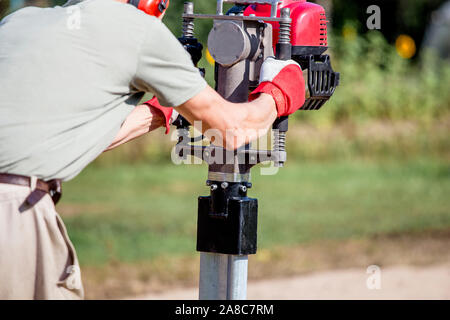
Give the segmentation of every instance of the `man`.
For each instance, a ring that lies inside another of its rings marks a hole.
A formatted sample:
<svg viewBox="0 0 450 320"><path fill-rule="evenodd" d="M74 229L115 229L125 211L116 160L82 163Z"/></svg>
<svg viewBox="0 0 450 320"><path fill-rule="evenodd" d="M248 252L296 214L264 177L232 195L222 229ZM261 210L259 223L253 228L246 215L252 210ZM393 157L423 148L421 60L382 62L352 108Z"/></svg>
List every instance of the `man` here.
<svg viewBox="0 0 450 320"><path fill-rule="evenodd" d="M277 117L294 113L304 103L304 83L300 67L293 62L283 62L272 59L263 65L261 86L252 94L252 103L234 104L226 101L207 85L178 41L160 21L124 1L102 0L70 1L65 6L43 9L30 7L22 9L0 21L0 282L0 299L75 299L84 298L77 258L62 221L55 210L54 202L58 201L61 181L70 180L105 150L113 148L162 126L168 127L171 122L171 109L165 109L157 103L174 108L192 123L197 120L203 121L203 130L214 128L223 135L223 141L218 142L229 148L236 148L257 136L242 137L244 130L268 130ZM146 91L158 97L147 104L136 106Z"/></svg>

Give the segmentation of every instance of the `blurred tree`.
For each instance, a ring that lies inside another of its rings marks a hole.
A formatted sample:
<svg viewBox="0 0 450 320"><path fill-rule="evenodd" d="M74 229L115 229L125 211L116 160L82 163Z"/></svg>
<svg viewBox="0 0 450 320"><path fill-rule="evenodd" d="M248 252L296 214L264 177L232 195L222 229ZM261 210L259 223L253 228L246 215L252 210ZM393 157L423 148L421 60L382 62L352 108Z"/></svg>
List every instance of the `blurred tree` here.
<svg viewBox="0 0 450 320"><path fill-rule="evenodd" d="M9 9L10 3L10 1L8 0L0 0L0 19L4 17Z"/></svg>
<svg viewBox="0 0 450 320"><path fill-rule="evenodd" d="M333 0L333 8L332 19L336 32L343 30L344 26L351 21L359 33L364 33L368 31L366 24L367 18L370 16L365 12L370 5L378 5L381 10L381 31L385 37L390 43L394 43L397 38L400 34L407 34L413 38L419 47L423 39L426 27L429 23L432 12L442 5L446 0L361 0L357 1L339 0Z"/></svg>
<svg viewBox="0 0 450 320"><path fill-rule="evenodd" d="M450 41L449 37L450 31L450 0L449 0L439 9L433 13L432 17L432 21L429 27L426 32L423 47L433 49L441 58L450 59Z"/></svg>

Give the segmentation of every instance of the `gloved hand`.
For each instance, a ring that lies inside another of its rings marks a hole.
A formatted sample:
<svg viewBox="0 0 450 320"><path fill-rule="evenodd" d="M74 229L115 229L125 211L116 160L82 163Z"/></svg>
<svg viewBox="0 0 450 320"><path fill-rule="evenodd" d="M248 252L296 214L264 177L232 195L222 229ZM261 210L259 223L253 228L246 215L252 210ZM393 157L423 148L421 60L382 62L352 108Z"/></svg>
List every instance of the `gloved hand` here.
<svg viewBox="0 0 450 320"><path fill-rule="evenodd" d="M260 73L260 85L249 95L249 102L255 99L262 93L270 94L274 98L278 112L278 117L290 115L302 107L305 102L305 82L301 68L298 63L292 60L284 61L270 57L265 60L262 66Z"/></svg>
<svg viewBox="0 0 450 320"><path fill-rule="evenodd" d="M154 108L160 111L162 114L165 120L166 133L167 135L170 131L170 125L175 121L179 114L178 112L173 109L175 108L169 107L164 107L160 105L156 97L155 97L150 100L146 102L145 103L145 104Z"/></svg>

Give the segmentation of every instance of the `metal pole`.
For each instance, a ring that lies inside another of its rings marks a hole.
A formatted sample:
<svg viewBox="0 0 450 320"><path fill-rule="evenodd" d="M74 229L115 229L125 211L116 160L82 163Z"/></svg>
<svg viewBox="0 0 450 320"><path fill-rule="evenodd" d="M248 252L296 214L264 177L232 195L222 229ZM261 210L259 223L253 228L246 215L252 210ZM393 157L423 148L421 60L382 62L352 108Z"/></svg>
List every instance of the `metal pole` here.
<svg viewBox="0 0 450 320"><path fill-rule="evenodd" d="M217 0L216 14L219 15L223 15L223 0Z"/></svg>
<svg viewBox="0 0 450 320"><path fill-rule="evenodd" d="M271 5L271 17L275 17L277 16L278 4L281 1L277 0L273 0L272 4Z"/></svg>
<svg viewBox="0 0 450 320"><path fill-rule="evenodd" d="M248 256L245 255L241 256L207 253L202 252L200 258L200 272L199 295L199 300L246 300L247 295Z"/></svg>
<svg viewBox="0 0 450 320"><path fill-rule="evenodd" d="M227 300L243 300L247 299L247 287L248 265L248 255L236 256L232 256L228 255L228 277Z"/></svg>
<svg viewBox="0 0 450 320"><path fill-rule="evenodd" d="M201 252L200 261L200 271L199 294L199 300L227 300L228 276L228 255Z"/></svg>

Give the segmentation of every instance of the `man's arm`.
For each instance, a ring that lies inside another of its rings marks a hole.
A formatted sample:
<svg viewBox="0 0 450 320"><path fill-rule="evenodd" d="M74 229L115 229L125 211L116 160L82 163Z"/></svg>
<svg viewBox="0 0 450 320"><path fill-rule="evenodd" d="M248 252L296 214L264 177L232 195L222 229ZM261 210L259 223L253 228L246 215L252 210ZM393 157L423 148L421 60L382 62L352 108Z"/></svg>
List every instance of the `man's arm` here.
<svg viewBox="0 0 450 320"><path fill-rule="evenodd" d="M295 61L282 61L269 58L263 64L260 77L261 82L257 89L249 95L250 102L237 104L225 100L214 90L208 86L192 98L178 107L177 111L181 114L192 124L196 125L196 122L201 121L202 131L211 141L228 149L236 149L266 134L277 117L288 116L303 106L305 99L305 84L300 66ZM171 112L167 113L159 104L156 97L145 104L136 108L125 121L118 135L108 150L116 147L164 125L168 128L172 121L170 116Z"/></svg>
<svg viewBox="0 0 450 320"><path fill-rule="evenodd" d="M204 131L211 129L215 129L222 133L226 133L227 129L229 130L228 134L235 137L236 141L227 141L225 136L225 142L228 148L241 145L257 138L259 134L267 132L271 125L275 120L277 112L274 100L270 95L263 94L257 99L250 103L237 104L228 102L219 95L211 88L208 85L202 92L178 108L191 123L201 119ZM106 151L108 151L137 138L145 134L162 127L166 124L166 120L159 110L147 104L137 106L127 118L113 142Z"/></svg>
<svg viewBox="0 0 450 320"><path fill-rule="evenodd" d="M143 104L145 105L140 105L135 108L126 119L121 128L119 132L113 142L106 151L108 151L139 137L160 127L165 124L165 120L161 112L153 107Z"/></svg>

